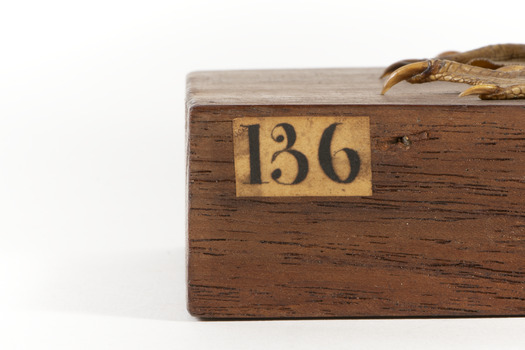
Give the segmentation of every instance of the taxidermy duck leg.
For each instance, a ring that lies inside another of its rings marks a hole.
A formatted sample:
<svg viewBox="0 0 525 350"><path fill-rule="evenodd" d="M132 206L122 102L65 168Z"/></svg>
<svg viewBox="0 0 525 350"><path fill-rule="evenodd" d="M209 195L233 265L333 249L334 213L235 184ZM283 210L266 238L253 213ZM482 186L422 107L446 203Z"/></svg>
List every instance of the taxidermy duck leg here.
<svg viewBox="0 0 525 350"><path fill-rule="evenodd" d="M382 94L386 93L394 85L405 80L411 83L421 83L441 80L475 85L459 95L464 96L476 94L482 99L506 99L525 98L525 45L511 44L489 46L462 53L448 52L440 55L438 59L424 60L406 60L397 62L386 69L383 76L389 76L383 87Z"/></svg>

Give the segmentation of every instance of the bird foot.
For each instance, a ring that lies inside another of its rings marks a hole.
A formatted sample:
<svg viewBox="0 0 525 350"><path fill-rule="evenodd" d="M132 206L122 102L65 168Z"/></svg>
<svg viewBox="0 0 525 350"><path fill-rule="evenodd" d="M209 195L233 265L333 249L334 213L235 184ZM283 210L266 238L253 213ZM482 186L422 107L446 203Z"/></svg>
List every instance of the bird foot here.
<svg viewBox="0 0 525 350"><path fill-rule="evenodd" d="M423 60L405 60L394 63L385 70L383 77L388 76L381 93L385 94L390 88L402 81L406 81L410 83L423 83L435 81L446 81L470 84L474 86L461 93L460 96L478 95L481 99L510 99L525 98L525 45L508 44L491 46L463 53L449 52L439 55L437 59Z"/></svg>

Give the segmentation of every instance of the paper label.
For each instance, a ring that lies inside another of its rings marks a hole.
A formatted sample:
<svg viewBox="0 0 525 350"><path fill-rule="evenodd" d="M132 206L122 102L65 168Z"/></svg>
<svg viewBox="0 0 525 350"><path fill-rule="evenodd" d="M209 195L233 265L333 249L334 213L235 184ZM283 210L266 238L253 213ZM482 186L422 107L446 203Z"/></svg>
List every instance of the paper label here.
<svg viewBox="0 0 525 350"><path fill-rule="evenodd" d="M236 185L236 193L238 197L334 196L372 196L371 154L369 117L248 117L233 119L233 132Z"/></svg>

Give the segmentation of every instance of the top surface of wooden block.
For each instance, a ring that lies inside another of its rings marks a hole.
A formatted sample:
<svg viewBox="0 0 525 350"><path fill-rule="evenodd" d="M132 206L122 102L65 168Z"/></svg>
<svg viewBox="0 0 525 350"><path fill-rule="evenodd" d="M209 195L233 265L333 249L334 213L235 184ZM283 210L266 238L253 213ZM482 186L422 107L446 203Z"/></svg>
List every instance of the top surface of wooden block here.
<svg viewBox="0 0 525 350"><path fill-rule="evenodd" d="M457 95L466 89L469 85L456 83L438 82L423 84L411 84L403 82L395 86L385 95L380 94L383 81L379 77L382 72L382 68L342 68L340 69L306 69L284 70L210 71L195 72L188 75L187 84L187 107L214 105L373 105L430 105L475 106L491 105L504 106L525 106L525 100L491 101L484 101L474 96L461 98Z"/></svg>

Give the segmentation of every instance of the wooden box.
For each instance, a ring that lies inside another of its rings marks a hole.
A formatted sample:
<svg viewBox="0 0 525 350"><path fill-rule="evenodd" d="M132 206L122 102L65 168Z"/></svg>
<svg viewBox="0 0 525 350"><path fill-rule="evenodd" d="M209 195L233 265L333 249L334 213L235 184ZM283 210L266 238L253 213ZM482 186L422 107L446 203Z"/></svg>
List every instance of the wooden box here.
<svg viewBox="0 0 525 350"><path fill-rule="evenodd" d="M467 87L461 84L437 83L418 85L401 83L381 97L380 69L324 69L320 70L290 70L199 72L187 76L188 197L188 307L191 314L202 318L258 318L454 316L525 315L525 101L482 101L474 97L460 98L456 95Z"/></svg>

